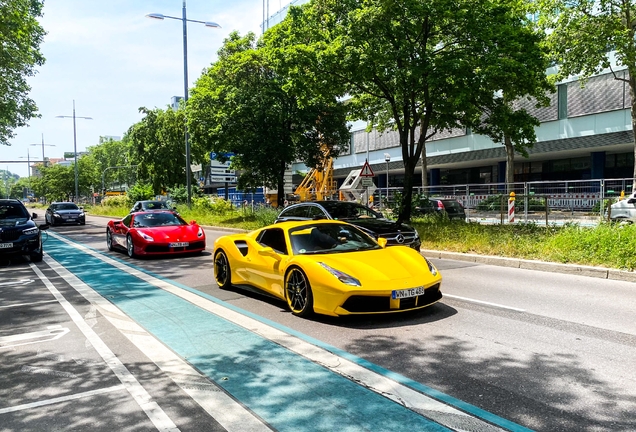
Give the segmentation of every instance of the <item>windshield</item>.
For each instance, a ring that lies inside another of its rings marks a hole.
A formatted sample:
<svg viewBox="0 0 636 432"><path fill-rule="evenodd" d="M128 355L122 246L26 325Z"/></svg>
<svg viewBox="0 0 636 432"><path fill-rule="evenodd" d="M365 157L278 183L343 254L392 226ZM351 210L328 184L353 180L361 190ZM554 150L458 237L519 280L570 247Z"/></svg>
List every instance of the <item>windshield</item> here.
<svg viewBox="0 0 636 432"><path fill-rule="evenodd" d="M306 225L289 231L290 238L293 254L311 254L332 253L349 252L365 250L380 249L380 246L366 234L354 226L346 224L322 224Z"/></svg>
<svg viewBox="0 0 636 432"><path fill-rule="evenodd" d="M22 219L29 218L29 214L25 207L18 204L9 203L7 204L0 204L0 220L18 219Z"/></svg>
<svg viewBox="0 0 636 432"><path fill-rule="evenodd" d="M58 204L52 205L52 209L55 210L78 210L78 208L76 204L72 203L60 203L62 204Z"/></svg>
<svg viewBox="0 0 636 432"><path fill-rule="evenodd" d="M166 212L164 213L155 213L139 214L134 217L133 227L151 227L170 226L189 225L185 221L175 214L173 213Z"/></svg>
<svg viewBox="0 0 636 432"><path fill-rule="evenodd" d="M149 201L151 202L146 202L142 203L142 208L146 210L147 210L170 209L167 204L167 203L159 201Z"/></svg>
<svg viewBox="0 0 636 432"><path fill-rule="evenodd" d="M365 219L378 219L382 218L382 215L365 206L356 203L337 201L325 202L321 204L329 213L333 219L338 220Z"/></svg>

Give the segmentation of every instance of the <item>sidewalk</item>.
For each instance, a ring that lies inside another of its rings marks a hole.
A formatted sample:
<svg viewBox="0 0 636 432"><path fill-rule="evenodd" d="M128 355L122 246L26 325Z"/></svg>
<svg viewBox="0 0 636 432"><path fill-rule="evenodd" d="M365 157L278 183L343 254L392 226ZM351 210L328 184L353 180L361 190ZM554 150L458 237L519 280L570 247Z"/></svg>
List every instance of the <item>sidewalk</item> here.
<svg viewBox="0 0 636 432"><path fill-rule="evenodd" d="M636 272L627 271L601 267L587 266L576 264L564 264L533 260L482 255L442 251L421 249L421 253L429 258L445 259L465 261L483 264L533 270L551 272L563 273L576 275L632 282L636 282Z"/></svg>

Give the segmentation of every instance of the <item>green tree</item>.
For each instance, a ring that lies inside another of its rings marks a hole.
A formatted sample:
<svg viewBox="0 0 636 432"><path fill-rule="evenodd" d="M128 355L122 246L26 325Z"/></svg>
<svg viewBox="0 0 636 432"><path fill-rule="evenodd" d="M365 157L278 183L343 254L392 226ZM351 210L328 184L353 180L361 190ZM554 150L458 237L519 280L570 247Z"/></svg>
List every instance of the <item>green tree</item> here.
<svg viewBox="0 0 636 432"><path fill-rule="evenodd" d="M69 199L74 194L75 186L74 166L64 166L59 164L56 164L45 167L41 167L41 177L32 177L32 186L36 196L45 197L47 201L60 201Z"/></svg>
<svg viewBox="0 0 636 432"><path fill-rule="evenodd" d="M185 148L184 137L185 113L183 109L175 110L169 108L165 110L157 108L151 110L143 107L138 110L144 114L144 119L130 127L124 139L130 143L130 163L138 166L138 178L151 184L153 188L154 194L159 194L171 187L185 184Z"/></svg>
<svg viewBox="0 0 636 432"><path fill-rule="evenodd" d="M542 36L526 24L526 16L517 4L509 1L453 0L370 0L363 2L355 0L316 0L299 8L291 8L285 21L264 36L276 50L277 61L291 74L291 83L306 94L313 92L349 97L348 105L352 118L365 120L381 131L394 130L398 132L405 171L403 201L398 220L410 220L415 168L425 151L426 142L437 132L460 127L479 127L484 113L495 108L498 93L514 98L526 94L523 81L526 73L545 74L544 62L535 60L543 57L538 43Z"/></svg>
<svg viewBox="0 0 636 432"><path fill-rule="evenodd" d="M13 131L18 127L25 126L31 118L35 117L37 109L35 102L27 96L31 89L27 82L27 77L35 75L35 66L41 66L44 62L44 58L40 52L39 47L43 39L45 32L36 19L42 15L43 0L2 0L0 4L0 66L0 144L9 145L8 140L14 137Z"/></svg>
<svg viewBox="0 0 636 432"><path fill-rule="evenodd" d="M293 88L287 87L287 78L274 67L269 58L271 48L267 45L259 46L253 33L241 36L234 31L225 41L219 52L218 61L211 66L197 82L187 106L188 114L188 126L191 133L194 150L198 155L206 155L212 151L219 153L233 153L232 167L241 171L238 183L239 188L246 190L262 186L277 188L279 205L284 205L284 175L290 164L297 160L303 161L310 167L319 166L324 160L325 155L334 157L347 147L349 139L345 108L334 96L310 99L298 97Z"/></svg>
<svg viewBox="0 0 636 432"><path fill-rule="evenodd" d="M125 137L122 141L111 140L100 140L100 144L88 147L88 155L84 156L89 159L98 178L94 184L99 186L101 190L103 179L103 185L107 190L114 182L120 185L125 184L130 187L135 183L137 166L129 162L130 157L130 140ZM98 189L96 185L95 189Z"/></svg>
<svg viewBox="0 0 636 432"><path fill-rule="evenodd" d="M558 66L558 79L580 74L583 83L591 76L608 69L614 74L614 78L629 85L631 100L631 112L632 130L636 130L636 7L635 1L553 0L538 0L539 13L539 25L549 33L548 42L554 59ZM618 66L627 68L630 76L624 77L617 74L612 65L613 58ZM636 165L634 166L633 187L636 191ZM636 144L633 151L636 157Z"/></svg>

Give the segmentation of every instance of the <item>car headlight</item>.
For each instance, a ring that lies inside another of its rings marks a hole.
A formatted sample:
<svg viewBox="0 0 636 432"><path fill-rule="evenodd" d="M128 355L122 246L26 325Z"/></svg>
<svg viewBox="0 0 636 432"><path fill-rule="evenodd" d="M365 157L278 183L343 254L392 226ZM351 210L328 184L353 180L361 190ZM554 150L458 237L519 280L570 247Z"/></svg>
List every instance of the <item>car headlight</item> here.
<svg viewBox="0 0 636 432"><path fill-rule="evenodd" d="M23 230L23 234L26 235L30 235L37 234L39 230L37 227L33 227L35 228L30 228Z"/></svg>
<svg viewBox="0 0 636 432"><path fill-rule="evenodd" d="M55 212L53 214L54 217L58 218L62 217L61 216L59 213Z"/></svg>
<svg viewBox="0 0 636 432"><path fill-rule="evenodd" d="M415 239L419 239L419 234L417 230L414 230L415 238Z"/></svg>
<svg viewBox="0 0 636 432"><path fill-rule="evenodd" d="M86 213L82 212L77 216L82 217L86 216L85 215L85 214Z"/></svg>
<svg viewBox="0 0 636 432"><path fill-rule="evenodd" d="M139 231L138 232L138 233L141 237L147 241L149 241L151 242L155 240L149 235L143 232Z"/></svg>
<svg viewBox="0 0 636 432"><path fill-rule="evenodd" d="M352 286L362 286L359 280L345 273L335 269L324 263L319 262L320 265L333 275L344 284Z"/></svg>
<svg viewBox="0 0 636 432"><path fill-rule="evenodd" d="M435 276L439 273L438 272L434 265L425 257L424 258L432 275Z"/></svg>
<svg viewBox="0 0 636 432"><path fill-rule="evenodd" d="M197 235L197 237L202 237L204 236L204 232L202 228L200 227L199 227Z"/></svg>

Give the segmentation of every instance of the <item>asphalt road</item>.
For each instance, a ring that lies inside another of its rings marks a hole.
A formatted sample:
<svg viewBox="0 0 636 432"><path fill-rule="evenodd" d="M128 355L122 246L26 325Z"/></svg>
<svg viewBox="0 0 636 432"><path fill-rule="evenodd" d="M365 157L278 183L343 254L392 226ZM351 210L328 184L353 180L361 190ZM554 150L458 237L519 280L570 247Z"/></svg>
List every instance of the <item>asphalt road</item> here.
<svg viewBox="0 0 636 432"><path fill-rule="evenodd" d="M131 260L123 253L106 253L110 256L165 278L329 345L461 401L530 429L548 431L636 431L636 381L633 369L636 362L636 287L633 283L445 260L433 260L445 277L441 288L446 297L439 303L420 312L387 316L301 319L290 315L283 303L241 290L220 291L213 280L211 251L195 257L142 260ZM104 427L110 415L96 413L95 408L106 405L119 422L115 429L144 430L153 426L130 392L121 396L121 380L114 379L103 358L71 319L31 266L24 261L0 269L0 280L12 279L11 291L0 284L0 353L3 357L3 380L11 385L0 388L0 430L18 430L17 425L48 430L45 423L57 405L6 412L10 408L35 401L100 389L99 395L72 403L74 409L62 419L71 424ZM67 296L83 318L99 327L98 337L109 340L108 345L141 383L148 379L152 396L181 430L215 430L214 416L184 395L189 392L154 360L109 320L102 307L96 307L79 295L71 282L60 280L60 292ZM55 234L105 253L105 219L89 217L86 227L52 227L52 238ZM1 337L60 329L68 329L64 345L51 341L38 342L8 349ZM44 262L36 267L53 280L61 278ZM96 366L89 371L73 372L75 361ZM18 281L32 279L26 299ZM207 230L208 246L223 232ZM76 376L55 375L55 371L72 373ZM38 367L54 371L37 373Z"/></svg>

